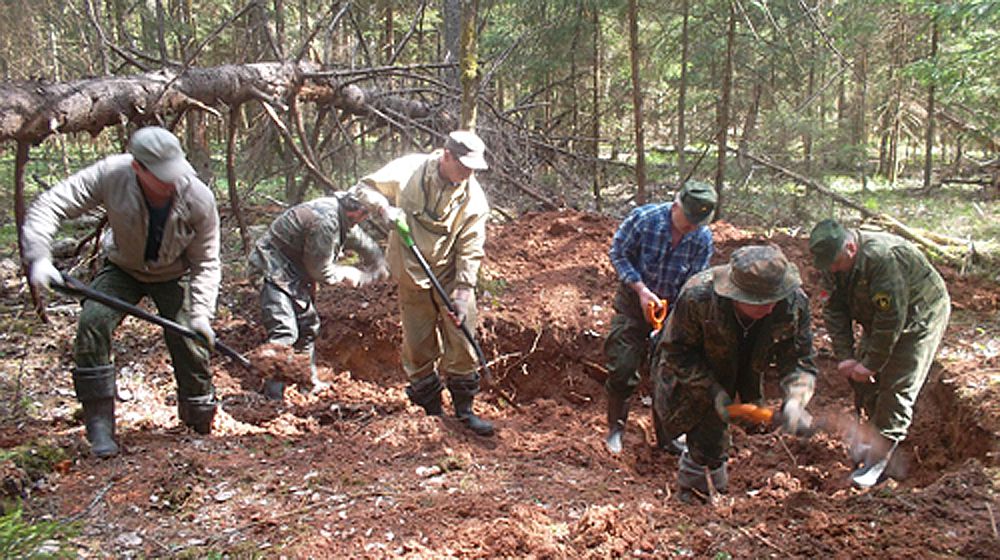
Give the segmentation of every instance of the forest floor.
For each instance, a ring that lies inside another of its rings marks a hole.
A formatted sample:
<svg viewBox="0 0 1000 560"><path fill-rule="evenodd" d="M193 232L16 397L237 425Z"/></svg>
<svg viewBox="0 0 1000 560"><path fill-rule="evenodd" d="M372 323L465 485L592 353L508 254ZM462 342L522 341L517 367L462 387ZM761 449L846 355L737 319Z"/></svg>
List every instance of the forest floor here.
<svg viewBox="0 0 1000 560"><path fill-rule="evenodd" d="M730 490L705 504L685 505L675 496L676 457L655 451L647 384L639 390L620 457L608 455L603 442L606 429L602 340L611 319L615 279L606 253L617 222L605 216L568 211L528 215L490 230L478 333L498 385L515 405L486 390L476 402L477 410L499 428L495 438L475 437L452 418L427 417L406 399L398 353L400 334L395 288L389 283L360 289L322 288L318 301L324 325L318 347L321 376L333 385L315 396L290 389L285 404L266 403L257 391L262 379L223 357L212 362L223 409L209 438L178 427L168 357L158 328L129 317L117 332L115 349L121 387L130 399L118 403L118 434L124 453L108 461L88 457L69 373L78 304L66 297L50 303L46 325L24 311L0 331L5 404L17 396L32 412L0 418L0 445L6 450L51 444L65 451L66 459L41 478L15 483L18 469L11 463L0 465L6 491L24 494L25 518L79 522L82 531L70 542L79 557L384 558L667 558L851 558L1000 557L1000 342L1000 292L995 284L943 270L953 299L952 321L932 374L919 399L913 429L904 446L905 476L868 491L852 489L842 434L824 432L807 439L735 428L729 462ZM247 354L263 342L254 283L229 271L221 291L218 338ZM717 249L713 264L725 262L733 249L747 243L776 242L799 267L815 307L818 290L805 239L778 232L765 237L722 222L712 225ZM828 338L813 308L820 373L813 414L846 417L852 409L849 387L835 375ZM3 302L7 310L25 306L23 282L9 265L3 272ZM769 404L780 402L774 375L768 377Z"/></svg>

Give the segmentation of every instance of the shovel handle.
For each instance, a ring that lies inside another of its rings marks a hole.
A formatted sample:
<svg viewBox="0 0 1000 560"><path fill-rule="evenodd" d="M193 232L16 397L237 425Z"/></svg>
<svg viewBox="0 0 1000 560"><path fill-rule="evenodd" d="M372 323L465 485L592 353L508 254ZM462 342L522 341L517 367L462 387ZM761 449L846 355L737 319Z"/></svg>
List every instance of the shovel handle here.
<svg viewBox="0 0 1000 560"><path fill-rule="evenodd" d="M203 336L185 326L160 316L148 312L138 307L120 299L92 288L66 273L62 273L64 285L62 289L75 295L80 295L101 303L116 310L160 326L166 330L193 340L208 348L209 346ZM247 369L251 369L251 363L246 357L227 345L217 340L214 346L220 353L235 360Z"/></svg>
<svg viewBox="0 0 1000 560"><path fill-rule="evenodd" d="M743 419L758 424L769 424L773 421L775 413L772 409L751 404L740 403L728 405L726 409L732 419Z"/></svg>

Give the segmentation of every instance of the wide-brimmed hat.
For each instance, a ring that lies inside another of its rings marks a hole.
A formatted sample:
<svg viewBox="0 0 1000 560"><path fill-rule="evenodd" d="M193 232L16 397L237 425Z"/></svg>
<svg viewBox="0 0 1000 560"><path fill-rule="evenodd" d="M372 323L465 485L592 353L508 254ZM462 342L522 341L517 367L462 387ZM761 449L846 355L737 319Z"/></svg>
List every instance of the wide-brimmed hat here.
<svg viewBox="0 0 1000 560"><path fill-rule="evenodd" d="M186 158L177 137L173 133L161 127L151 126L139 129L132 135L129 145L129 151L133 157L161 181L168 183L174 183L182 177L197 174Z"/></svg>
<svg viewBox="0 0 1000 560"><path fill-rule="evenodd" d="M489 168L485 158L485 144L481 138L473 132L466 130L458 130L450 133L444 147L466 167L473 170L485 170Z"/></svg>
<svg viewBox="0 0 1000 560"><path fill-rule="evenodd" d="M748 304L757 305L769 304L786 298L802 285L797 267L788 261L780 249L773 245L745 246L734 251L728 264L712 268L714 289L718 295Z"/></svg>

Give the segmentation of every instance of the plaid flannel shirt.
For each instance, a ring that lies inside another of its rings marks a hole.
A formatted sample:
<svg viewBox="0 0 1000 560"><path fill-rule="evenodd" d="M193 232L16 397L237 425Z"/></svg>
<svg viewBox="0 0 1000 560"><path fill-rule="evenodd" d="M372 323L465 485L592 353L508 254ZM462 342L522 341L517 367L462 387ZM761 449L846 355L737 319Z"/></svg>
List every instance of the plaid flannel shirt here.
<svg viewBox="0 0 1000 560"><path fill-rule="evenodd" d="M711 231L704 225L683 236L677 247L671 247L672 225L671 212L672 202L643 205L633 209L621 224L615 233L609 255L621 281L628 284L641 280L656 295L673 303L686 280L707 267L714 248Z"/></svg>

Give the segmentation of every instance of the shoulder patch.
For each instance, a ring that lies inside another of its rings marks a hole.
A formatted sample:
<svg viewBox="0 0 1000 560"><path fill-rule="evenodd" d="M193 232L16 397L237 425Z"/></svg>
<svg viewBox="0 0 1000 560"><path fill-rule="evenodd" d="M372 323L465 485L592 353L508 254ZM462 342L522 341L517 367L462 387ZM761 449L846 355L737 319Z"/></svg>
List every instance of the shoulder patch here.
<svg viewBox="0 0 1000 560"><path fill-rule="evenodd" d="M872 300L876 308L880 311L888 311L891 307L892 300L890 295L885 292L878 292L873 296Z"/></svg>

